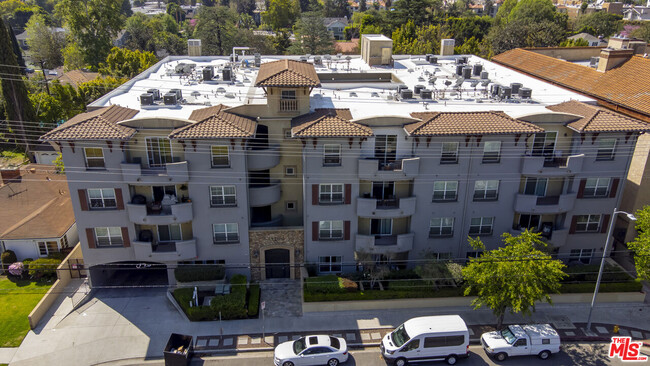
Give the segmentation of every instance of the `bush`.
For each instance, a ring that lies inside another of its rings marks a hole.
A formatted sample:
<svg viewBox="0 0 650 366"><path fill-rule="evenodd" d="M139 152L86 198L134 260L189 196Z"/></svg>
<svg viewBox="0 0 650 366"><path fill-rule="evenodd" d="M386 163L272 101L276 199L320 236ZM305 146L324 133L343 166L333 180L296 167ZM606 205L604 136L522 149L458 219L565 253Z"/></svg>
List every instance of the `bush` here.
<svg viewBox="0 0 650 366"><path fill-rule="evenodd" d="M411 279L420 279L420 276L412 269L401 269L403 270L398 270L389 272L384 278L386 280L393 280L398 279L396 280Z"/></svg>
<svg viewBox="0 0 650 366"><path fill-rule="evenodd" d="M61 252L53 252L48 254L47 258L61 260L59 261L63 261L67 255Z"/></svg>
<svg viewBox="0 0 650 366"><path fill-rule="evenodd" d="M248 317L255 317L259 314L260 292L260 288L259 284L252 284L249 286L248 309Z"/></svg>
<svg viewBox="0 0 650 366"><path fill-rule="evenodd" d="M600 266L599 264L593 264L591 265L576 265L565 268L565 272L570 275L561 282L565 283L572 283L588 281L589 282L596 282ZM603 270L602 282L621 282L632 281L633 277L626 273L623 269L618 266L606 264Z"/></svg>
<svg viewBox="0 0 650 366"><path fill-rule="evenodd" d="M177 267L174 271L175 278L179 282L210 281L221 280L225 277L225 268L221 265L208 266L202 265L185 265L187 266Z"/></svg>
<svg viewBox="0 0 650 366"><path fill-rule="evenodd" d="M2 270L4 271L11 264L17 262L17 257L14 251L10 250L7 250L0 255L0 259L2 266Z"/></svg>
<svg viewBox="0 0 650 366"><path fill-rule="evenodd" d="M641 283L637 281L628 281L630 282L610 283L601 283L599 290L600 293L615 292L637 292L641 291L642 287ZM563 283L560 289L560 293L593 293L595 288L595 283Z"/></svg>
<svg viewBox="0 0 650 366"><path fill-rule="evenodd" d="M219 319L219 313L221 313L221 319L226 320L247 318L252 311L257 312L259 307L259 285L251 285L251 293L249 299L249 306L246 307L247 292L246 288L247 280L245 276L241 275L235 275L231 280L231 293L227 295L217 296L212 299L210 306L189 307L192 300L193 288L180 288L173 291L173 296L191 321L209 321Z"/></svg>
<svg viewBox="0 0 650 366"><path fill-rule="evenodd" d="M432 286L425 281L421 279L417 280L394 280L389 282L388 287L391 290L420 292L421 291L430 291L433 289Z"/></svg>
<svg viewBox="0 0 650 366"><path fill-rule="evenodd" d="M29 275L35 278L50 277L56 277L56 268L61 264L61 260L48 258L40 258L29 263Z"/></svg>
<svg viewBox="0 0 650 366"><path fill-rule="evenodd" d="M309 277L313 277L317 276L318 270L317 272L318 266L318 265L314 263L306 263L305 266L306 269Z"/></svg>
<svg viewBox="0 0 650 366"><path fill-rule="evenodd" d="M443 288L438 290L422 290L416 291L410 290L406 291L398 290L372 290L342 293L309 293L305 292L304 296L305 302L330 301L344 301L367 300L403 299L408 298L427 298L450 297L458 297L463 296L463 288Z"/></svg>
<svg viewBox="0 0 650 366"><path fill-rule="evenodd" d="M306 279L304 288L305 292L316 293L338 293L347 292L340 285L338 276L334 275L324 275L326 276L311 277Z"/></svg>
<svg viewBox="0 0 650 366"><path fill-rule="evenodd" d="M29 264L34 261L33 260L32 258L28 258L24 259L22 263L23 263L24 267L24 273L28 273L29 271Z"/></svg>
<svg viewBox="0 0 650 366"><path fill-rule="evenodd" d="M342 289L347 292L353 292L358 290L358 285L356 282L346 278L339 277L338 279L339 283L339 288Z"/></svg>
<svg viewBox="0 0 650 366"><path fill-rule="evenodd" d="M11 275L20 277L23 273L25 268L23 263L21 262L15 262L9 266L8 271Z"/></svg>

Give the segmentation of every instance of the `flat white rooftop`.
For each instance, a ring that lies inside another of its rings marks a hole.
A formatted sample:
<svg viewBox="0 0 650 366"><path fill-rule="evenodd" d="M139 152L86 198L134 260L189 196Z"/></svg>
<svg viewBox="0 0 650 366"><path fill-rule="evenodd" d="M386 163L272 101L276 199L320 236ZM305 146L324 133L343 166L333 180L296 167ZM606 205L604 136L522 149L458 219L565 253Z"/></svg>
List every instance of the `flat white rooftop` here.
<svg viewBox="0 0 650 366"><path fill-rule="evenodd" d="M311 92L311 108L349 108L354 119L382 115L409 116L412 112L435 111L503 111L512 117L549 111L544 107L570 100L595 103L593 99L525 75L475 56L436 56L437 62L433 64L427 61L424 56L395 56L394 67L382 66L369 66L358 56L319 56L322 62L314 66L323 84ZM219 104L234 106L245 104L266 104L266 96L263 89L254 86L259 68L254 66L254 56L240 57L233 70L232 82L223 81L222 69L229 64L229 58L221 56L208 57L170 56L103 97L90 104L90 107L101 107L116 104L141 111L134 117L165 117L188 118L193 110ZM162 95L173 89L181 89L183 102L176 105L141 106L139 96L151 89L158 89ZM510 98L500 98L491 94L492 84L508 86L512 83L520 83L522 87L530 89L531 98L524 98L514 95ZM462 79L457 74L457 57L467 57L467 66L481 65L481 71L487 72L487 78L473 75L469 78ZM203 69L211 65L217 78L207 83L202 80ZM183 63L193 65L190 72L182 75L175 72L176 66ZM402 98L398 90L399 85L404 85L413 92L413 98ZM262 56L262 63L273 61L284 58L299 59L299 56ZM416 87L431 90L431 98L421 98L415 91ZM313 63L316 57L312 56L307 59Z"/></svg>

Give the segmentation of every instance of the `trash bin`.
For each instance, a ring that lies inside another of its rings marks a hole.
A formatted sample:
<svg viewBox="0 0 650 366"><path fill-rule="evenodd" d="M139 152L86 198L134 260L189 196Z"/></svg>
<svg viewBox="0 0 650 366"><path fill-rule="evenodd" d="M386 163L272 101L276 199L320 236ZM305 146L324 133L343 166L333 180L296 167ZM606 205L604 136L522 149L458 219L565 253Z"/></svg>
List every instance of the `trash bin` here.
<svg viewBox="0 0 650 366"><path fill-rule="evenodd" d="M193 337L189 335L184 335L172 333L163 352L164 354L165 366L188 366L193 352Z"/></svg>

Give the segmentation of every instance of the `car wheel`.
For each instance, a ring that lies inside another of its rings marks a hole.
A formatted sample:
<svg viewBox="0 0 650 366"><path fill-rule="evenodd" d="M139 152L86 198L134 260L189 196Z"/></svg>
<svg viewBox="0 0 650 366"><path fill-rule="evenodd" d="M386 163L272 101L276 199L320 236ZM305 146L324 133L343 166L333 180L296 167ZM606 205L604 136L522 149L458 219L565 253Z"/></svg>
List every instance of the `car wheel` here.
<svg viewBox="0 0 650 366"><path fill-rule="evenodd" d="M500 353L496 354L495 359L498 361L502 361L506 360L507 356L507 354L502 352L503 353Z"/></svg>
<svg viewBox="0 0 650 366"><path fill-rule="evenodd" d="M283 366L294 366L294 364L292 362L288 361L286 362L285 363L284 361Z"/></svg>
<svg viewBox="0 0 650 366"><path fill-rule="evenodd" d="M339 362L339 360L335 358L333 358L329 360L327 364L329 366L338 366Z"/></svg>
<svg viewBox="0 0 650 366"><path fill-rule="evenodd" d="M538 357L543 360L545 360L549 358L551 354L548 350L544 350L538 354Z"/></svg>
<svg viewBox="0 0 650 366"><path fill-rule="evenodd" d="M455 365L456 364L458 359L456 355L451 355L446 358L446 360L447 364L451 365Z"/></svg>
<svg viewBox="0 0 650 366"><path fill-rule="evenodd" d="M406 366L408 363L406 359L402 358L398 358L395 362L395 366Z"/></svg>

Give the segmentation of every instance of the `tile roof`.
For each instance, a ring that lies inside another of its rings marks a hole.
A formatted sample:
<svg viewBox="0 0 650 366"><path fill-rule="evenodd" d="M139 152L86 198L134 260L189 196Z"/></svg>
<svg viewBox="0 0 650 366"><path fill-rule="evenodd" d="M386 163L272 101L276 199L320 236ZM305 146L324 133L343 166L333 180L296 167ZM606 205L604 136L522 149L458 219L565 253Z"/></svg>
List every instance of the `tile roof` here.
<svg viewBox="0 0 650 366"><path fill-rule="evenodd" d="M130 138L136 131L135 129L117 124L118 122L130 119L140 111L134 109L126 108L117 105L113 105L93 111L80 114L75 116L63 124L43 135L40 139L44 141L77 140L125 140Z"/></svg>
<svg viewBox="0 0 650 366"><path fill-rule="evenodd" d="M373 135L372 129L364 125L351 121L352 117L349 109L317 109L312 113L297 117L292 120L292 135L295 137L364 137Z"/></svg>
<svg viewBox="0 0 650 366"><path fill-rule="evenodd" d="M72 70L67 72L66 72L56 78L58 80L65 85L72 85L77 88L79 84L93 80L97 78L101 74L94 72L88 72L81 70Z"/></svg>
<svg viewBox="0 0 650 366"><path fill-rule="evenodd" d="M255 87L317 87L321 85L313 65L309 63L292 60L285 59L261 64L255 83Z"/></svg>
<svg viewBox="0 0 650 366"><path fill-rule="evenodd" d="M253 137L258 123L253 119L226 112L229 107L221 104L220 105L204 108L193 111L189 119L197 122L174 130L169 136L171 139L202 139L225 138L242 138Z"/></svg>
<svg viewBox="0 0 650 366"><path fill-rule="evenodd" d="M620 66L605 72L599 72L589 67L576 64L540 54L524 49L513 49L493 57L492 61L539 78L579 92L650 116L650 60L639 56L634 56Z"/></svg>
<svg viewBox="0 0 650 366"><path fill-rule="evenodd" d="M75 222L66 176L62 174L55 174L53 166L45 165L30 164L20 169L20 177L12 179L8 184L0 185L0 235L0 240L21 239L40 239L61 237ZM73 245L77 243L69 243Z"/></svg>
<svg viewBox="0 0 650 366"><path fill-rule="evenodd" d="M534 133L543 132L542 128L530 123L514 119L503 112L495 111L487 111L483 112L421 112L411 113L411 117L421 119L421 122L417 122L405 125L404 128L409 135L414 136L433 136L456 135L484 135L507 134Z"/></svg>
<svg viewBox="0 0 650 366"><path fill-rule="evenodd" d="M595 132L635 132L650 131L650 125L646 123L626 116L621 114L576 101L569 101L563 103L551 106L547 106L546 108L553 111L574 114L584 117L568 124L566 126L580 133Z"/></svg>

